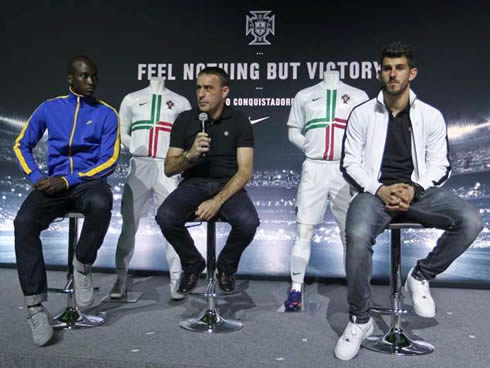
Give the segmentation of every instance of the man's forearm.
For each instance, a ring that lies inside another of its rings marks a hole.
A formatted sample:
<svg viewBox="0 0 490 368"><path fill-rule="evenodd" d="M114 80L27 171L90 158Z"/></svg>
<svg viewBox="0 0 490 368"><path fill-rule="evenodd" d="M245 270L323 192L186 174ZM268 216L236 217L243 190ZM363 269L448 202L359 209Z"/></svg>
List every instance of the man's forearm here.
<svg viewBox="0 0 490 368"><path fill-rule="evenodd" d="M216 200L219 202L220 206L224 204L228 199L244 187L252 177L253 175L252 173L244 172L239 170L226 184L221 191L216 194L214 198Z"/></svg>
<svg viewBox="0 0 490 368"><path fill-rule="evenodd" d="M185 170L195 165L200 159L191 159L188 155L188 151L183 151L180 155L174 156L167 156L165 160L164 167L164 172L167 177L170 177L183 172Z"/></svg>

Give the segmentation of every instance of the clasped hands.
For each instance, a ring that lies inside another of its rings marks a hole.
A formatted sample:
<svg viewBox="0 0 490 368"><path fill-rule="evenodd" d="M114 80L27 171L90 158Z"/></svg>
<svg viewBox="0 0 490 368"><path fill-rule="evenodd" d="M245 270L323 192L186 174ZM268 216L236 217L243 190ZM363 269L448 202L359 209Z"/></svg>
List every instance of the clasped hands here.
<svg viewBox="0 0 490 368"><path fill-rule="evenodd" d="M62 192L66 191L67 189L66 181L61 177L41 177L34 185L34 189L40 191L47 196L51 196L56 194Z"/></svg>
<svg viewBox="0 0 490 368"><path fill-rule="evenodd" d="M413 186L403 183L398 183L387 186L382 185L375 194L384 202L386 210L397 211L408 211L409 207L415 196L415 192Z"/></svg>

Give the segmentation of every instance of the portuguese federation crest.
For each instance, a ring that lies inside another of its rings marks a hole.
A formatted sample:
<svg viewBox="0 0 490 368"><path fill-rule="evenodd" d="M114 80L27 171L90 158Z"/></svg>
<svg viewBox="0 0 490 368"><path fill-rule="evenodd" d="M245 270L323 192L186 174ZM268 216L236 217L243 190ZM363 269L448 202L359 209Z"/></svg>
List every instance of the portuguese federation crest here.
<svg viewBox="0 0 490 368"><path fill-rule="evenodd" d="M275 35L275 15L267 16L272 12L267 10L265 11L250 11L251 16L246 15L246 36L250 34L255 38L248 45L272 45L266 38L269 34Z"/></svg>
<svg viewBox="0 0 490 368"><path fill-rule="evenodd" d="M346 94L345 94L341 96L341 98L344 104L347 104L349 102L350 98L350 96Z"/></svg>

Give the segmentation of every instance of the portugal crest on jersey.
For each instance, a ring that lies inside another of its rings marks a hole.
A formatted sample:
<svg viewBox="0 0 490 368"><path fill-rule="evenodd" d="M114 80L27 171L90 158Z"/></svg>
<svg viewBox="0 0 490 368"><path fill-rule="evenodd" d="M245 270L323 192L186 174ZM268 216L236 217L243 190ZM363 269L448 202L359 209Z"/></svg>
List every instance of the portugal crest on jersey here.
<svg viewBox="0 0 490 368"><path fill-rule="evenodd" d="M341 98L344 104L347 104L349 102L350 98L350 96L346 94L345 94L341 96Z"/></svg>
<svg viewBox="0 0 490 368"><path fill-rule="evenodd" d="M250 34L255 38L248 45L272 45L266 38L269 34L275 35L275 15L268 16L272 11L249 11L254 16L246 16L246 35Z"/></svg>

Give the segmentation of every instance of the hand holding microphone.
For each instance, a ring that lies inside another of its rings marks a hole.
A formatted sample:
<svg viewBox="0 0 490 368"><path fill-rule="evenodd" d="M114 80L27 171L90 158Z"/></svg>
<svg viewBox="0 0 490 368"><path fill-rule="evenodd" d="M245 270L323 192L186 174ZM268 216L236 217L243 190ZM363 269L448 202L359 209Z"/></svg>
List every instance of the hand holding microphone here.
<svg viewBox="0 0 490 368"><path fill-rule="evenodd" d="M206 132L206 122L208 119L208 114L203 112L199 114L198 118L201 122L201 132L198 133L196 137L190 152L191 157L196 158L194 159L201 158L205 158L210 148L210 143L211 139Z"/></svg>

